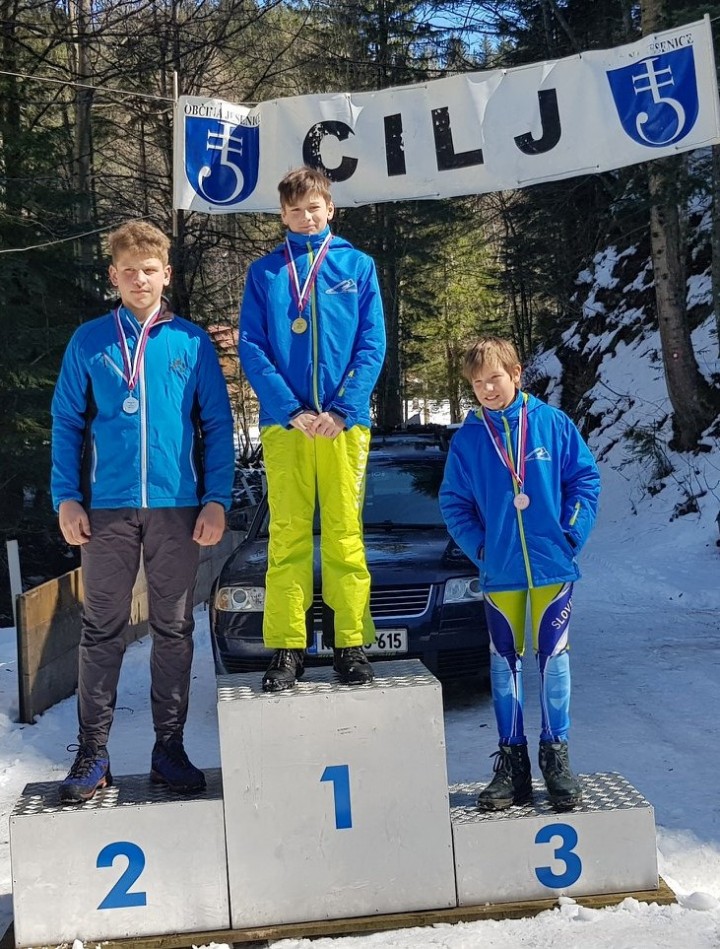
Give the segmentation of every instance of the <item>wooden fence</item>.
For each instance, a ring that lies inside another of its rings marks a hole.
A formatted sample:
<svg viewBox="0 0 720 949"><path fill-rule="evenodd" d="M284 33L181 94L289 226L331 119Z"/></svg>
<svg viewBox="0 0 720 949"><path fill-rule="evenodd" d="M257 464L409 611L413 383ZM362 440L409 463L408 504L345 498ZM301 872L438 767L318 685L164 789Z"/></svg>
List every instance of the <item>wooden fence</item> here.
<svg viewBox="0 0 720 949"><path fill-rule="evenodd" d="M83 596L81 570L78 568L19 595L16 599L19 712L19 721L32 724L36 716L75 692L77 685L77 672ZM194 604L208 600L212 584L226 559L241 537L235 532L227 531L221 542L213 547L201 548L200 564L194 594ZM141 568L133 593L131 617L126 636L128 643L147 634L147 597L144 573Z"/></svg>

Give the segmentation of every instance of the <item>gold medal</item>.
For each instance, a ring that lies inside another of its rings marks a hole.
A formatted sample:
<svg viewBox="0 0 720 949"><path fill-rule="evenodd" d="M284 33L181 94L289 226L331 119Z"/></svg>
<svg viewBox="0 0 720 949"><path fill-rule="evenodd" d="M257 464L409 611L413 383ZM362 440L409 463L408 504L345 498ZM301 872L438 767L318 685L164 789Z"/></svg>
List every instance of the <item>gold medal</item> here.
<svg viewBox="0 0 720 949"><path fill-rule="evenodd" d="M302 334L307 330L308 324L305 318L299 316L292 322L291 327L292 331L297 334Z"/></svg>

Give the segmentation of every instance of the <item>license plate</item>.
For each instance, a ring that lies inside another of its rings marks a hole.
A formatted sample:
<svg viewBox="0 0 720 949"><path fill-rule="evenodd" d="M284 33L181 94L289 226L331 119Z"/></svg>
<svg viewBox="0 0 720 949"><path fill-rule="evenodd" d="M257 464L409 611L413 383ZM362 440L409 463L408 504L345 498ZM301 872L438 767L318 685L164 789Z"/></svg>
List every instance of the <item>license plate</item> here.
<svg viewBox="0 0 720 949"><path fill-rule="evenodd" d="M407 653L407 628L377 630L375 643L365 647L365 652L370 656L387 656ZM332 656L332 649L323 645L322 638L322 631L316 629L313 645L307 649L308 654L320 656Z"/></svg>

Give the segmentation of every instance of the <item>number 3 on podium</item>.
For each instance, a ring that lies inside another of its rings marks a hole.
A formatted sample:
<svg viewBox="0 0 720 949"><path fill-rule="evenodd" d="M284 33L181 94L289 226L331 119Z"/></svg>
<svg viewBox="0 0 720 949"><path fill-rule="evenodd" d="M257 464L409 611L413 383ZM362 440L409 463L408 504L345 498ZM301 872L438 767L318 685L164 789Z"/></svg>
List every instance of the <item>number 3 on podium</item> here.
<svg viewBox="0 0 720 949"><path fill-rule="evenodd" d="M560 838L561 844L554 850L553 855L555 859L564 863L565 869L563 873L557 874L548 866L535 867L535 872L538 880L545 886L552 888L564 888L573 885L580 878L582 871L582 861L573 849L578 844L578 836L575 828L570 825L560 823L546 825L539 830L535 838L535 844L549 843L551 839L556 837Z"/></svg>

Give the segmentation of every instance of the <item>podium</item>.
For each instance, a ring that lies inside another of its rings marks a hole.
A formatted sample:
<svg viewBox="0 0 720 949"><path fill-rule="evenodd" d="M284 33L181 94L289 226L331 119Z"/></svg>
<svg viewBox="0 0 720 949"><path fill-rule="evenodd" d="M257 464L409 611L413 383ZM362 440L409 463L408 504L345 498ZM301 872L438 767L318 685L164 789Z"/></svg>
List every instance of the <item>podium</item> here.
<svg viewBox="0 0 720 949"><path fill-rule="evenodd" d="M658 888L658 871L653 807L624 778L616 774L578 775L583 791L583 803L572 811L558 812L550 806L544 786L539 782L533 781L534 802L499 812L480 812L476 806L477 795L484 785L456 785L451 788L450 800L459 905L474 905L485 902L497 903L546 899L550 896L578 897L583 895L652 890Z"/></svg>
<svg viewBox="0 0 720 949"><path fill-rule="evenodd" d="M361 686L340 685L331 669L311 669L292 691L267 695L261 692L261 674L230 676L220 679L218 711L226 819L231 918L234 927L405 911L457 905L449 814L441 685L418 660L374 663L375 681Z"/></svg>
<svg viewBox="0 0 720 949"><path fill-rule="evenodd" d="M183 797L151 784L147 775L126 776L84 805L60 805L57 782L30 784L24 790L10 818L15 940L18 948L141 937L146 949L183 945L384 929L482 918L530 914L549 907L561 896L618 902L622 893L668 903L673 894L659 891L653 807L621 775L580 775L584 794L582 806L560 814L551 807L541 782L534 782L534 803L491 813L477 811L476 799L482 785L460 784L448 788L441 685L417 659L374 663L375 681L360 686L339 684L332 669L310 668L292 691L263 694L260 674L229 675L218 679L218 714L222 768L209 771L207 793Z"/></svg>
<svg viewBox="0 0 720 949"><path fill-rule="evenodd" d="M28 784L10 816L10 826L15 940L17 946L49 945L83 940L221 929L229 926L225 841L220 771L207 771L208 789L204 795L178 797L151 783L147 775L118 777L114 786L98 792L91 801L79 806L58 804L58 782Z"/></svg>

